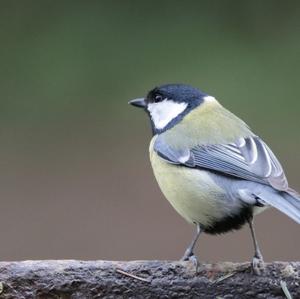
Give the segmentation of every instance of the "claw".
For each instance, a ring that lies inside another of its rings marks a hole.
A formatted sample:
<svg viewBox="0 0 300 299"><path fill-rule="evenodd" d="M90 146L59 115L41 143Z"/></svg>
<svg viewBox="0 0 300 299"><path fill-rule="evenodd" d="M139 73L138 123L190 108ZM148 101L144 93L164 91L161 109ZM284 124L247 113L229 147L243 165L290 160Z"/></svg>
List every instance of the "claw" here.
<svg viewBox="0 0 300 299"><path fill-rule="evenodd" d="M252 269L254 274L259 276L263 274L265 271L265 264L262 258L260 257L258 257L254 256L252 262Z"/></svg>
<svg viewBox="0 0 300 299"><path fill-rule="evenodd" d="M196 255L193 255L189 257L189 261L192 263L195 268L195 272L197 275L199 268L199 261Z"/></svg>
<svg viewBox="0 0 300 299"><path fill-rule="evenodd" d="M184 254L180 260L181 261L189 261L190 259L190 257L194 256L194 254L191 250L190 247L188 248L187 249Z"/></svg>
<svg viewBox="0 0 300 299"><path fill-rule="evenodd" d="M180 260L183 261L187 261L192 263L195 268L195 272L198 273L199 265L199 261L196 255L192 254L194 253L192 252L188 249L187 249L184 255Z"/></svg>

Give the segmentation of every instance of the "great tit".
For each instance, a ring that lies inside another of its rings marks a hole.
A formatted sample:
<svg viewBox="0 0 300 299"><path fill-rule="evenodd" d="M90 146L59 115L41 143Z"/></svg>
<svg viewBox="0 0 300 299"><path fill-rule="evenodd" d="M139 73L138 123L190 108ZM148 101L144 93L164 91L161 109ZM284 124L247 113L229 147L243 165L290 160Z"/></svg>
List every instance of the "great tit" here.
<svg viewBox="0 0 300 299"><path fill-rule="evenodd" d="M253 216L269 207L274 207L300 223L300 197L295 191L288 187L288 183L281 165L269 147L260 137L253 133L243 121L226 109L213 97L197 89L185 84L169 84L154 88L145 97L129 101L131 105L142 108L150 117L153 135L150 145L150 158L154 174L162 192L178 213L189 222L195 224L197 228L197 232L189 247L185 251L182 260L198 261L193 252L200 233L218 234L241 228L245 223L249 224L255 250L252 265L255 274L260 274L263 270L264 264L262 255L257 242L253 225Z"/></svg>

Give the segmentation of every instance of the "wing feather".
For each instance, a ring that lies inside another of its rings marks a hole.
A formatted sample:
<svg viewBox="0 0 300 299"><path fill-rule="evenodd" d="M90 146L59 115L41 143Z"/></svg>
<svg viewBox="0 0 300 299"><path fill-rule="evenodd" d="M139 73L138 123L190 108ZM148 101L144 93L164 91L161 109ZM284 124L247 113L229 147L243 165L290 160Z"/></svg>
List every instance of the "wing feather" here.
<svg viewBox="0 0 300 299"><path fill-rule="evenodd" d="M163 158L170 163L183 165L188 167L199 168L205 168L243 179L259 182L265 184L270 185L276 189L284 191L288 190L288 184L281 165L271 150L260 138L256 136L240 138L233 143L225 144L199 145L189 149L176 150L168 146L162 137L158 136L154 145L154 150Z"/></svg>

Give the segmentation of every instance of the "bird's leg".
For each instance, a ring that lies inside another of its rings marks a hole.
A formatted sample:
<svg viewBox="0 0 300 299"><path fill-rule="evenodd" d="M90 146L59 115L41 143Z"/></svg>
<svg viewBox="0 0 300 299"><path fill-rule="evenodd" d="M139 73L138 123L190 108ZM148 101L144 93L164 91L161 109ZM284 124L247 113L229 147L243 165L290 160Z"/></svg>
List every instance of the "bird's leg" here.
<svg viewBox="0 0 300 299"><path fill-rule="evenodd" d="M199 223L196 224L197 230L196 234L194 237L191 243L186 250L182 258L181 257L181 261L192 261L196 268L196 273L198 269L198 260L196 256L194 254L194 248L201 233L201 228Z"/></svg>
<svg viewBox="0 0 300 299"><path fill-rule="evenodd" d="M257 275L261 275L264 270L264 264L263 257L259 248L255 233L253 222L253 218L249 219L248 221L254 246L255 252L252 262L252 266L253 272Z"/></svg>
<svg viewBox="0 0 300 299"><path fill-rule="evenodd" d="M191 243L186 250L182 258L180 259L183 261L189 260L190 258L190 257L194 256L194 252L193 254L194 248L201 233L201 229L200 224L196 223L197 231Z"/></svg>

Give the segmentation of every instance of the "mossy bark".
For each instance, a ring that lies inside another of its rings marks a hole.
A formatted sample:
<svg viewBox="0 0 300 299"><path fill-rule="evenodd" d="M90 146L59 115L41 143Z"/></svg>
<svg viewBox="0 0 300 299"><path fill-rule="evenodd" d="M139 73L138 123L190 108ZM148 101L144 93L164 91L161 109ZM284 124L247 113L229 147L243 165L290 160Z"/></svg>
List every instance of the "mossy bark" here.
<svg viewBox="0 0 300 299"><path fill-rule="evenodd" d="M255 276L251 271L249 263L237 263L201 264L196 275L194 266L188 262L152 261L132 261L128 262L59 260L52 261L0 262L0 298L36 299L49 299L122 298L220 298L244 298L288 298L289 294L295 299L300 298L300 262L276 262L267 264L265 273L261 276Z"/></svg>

